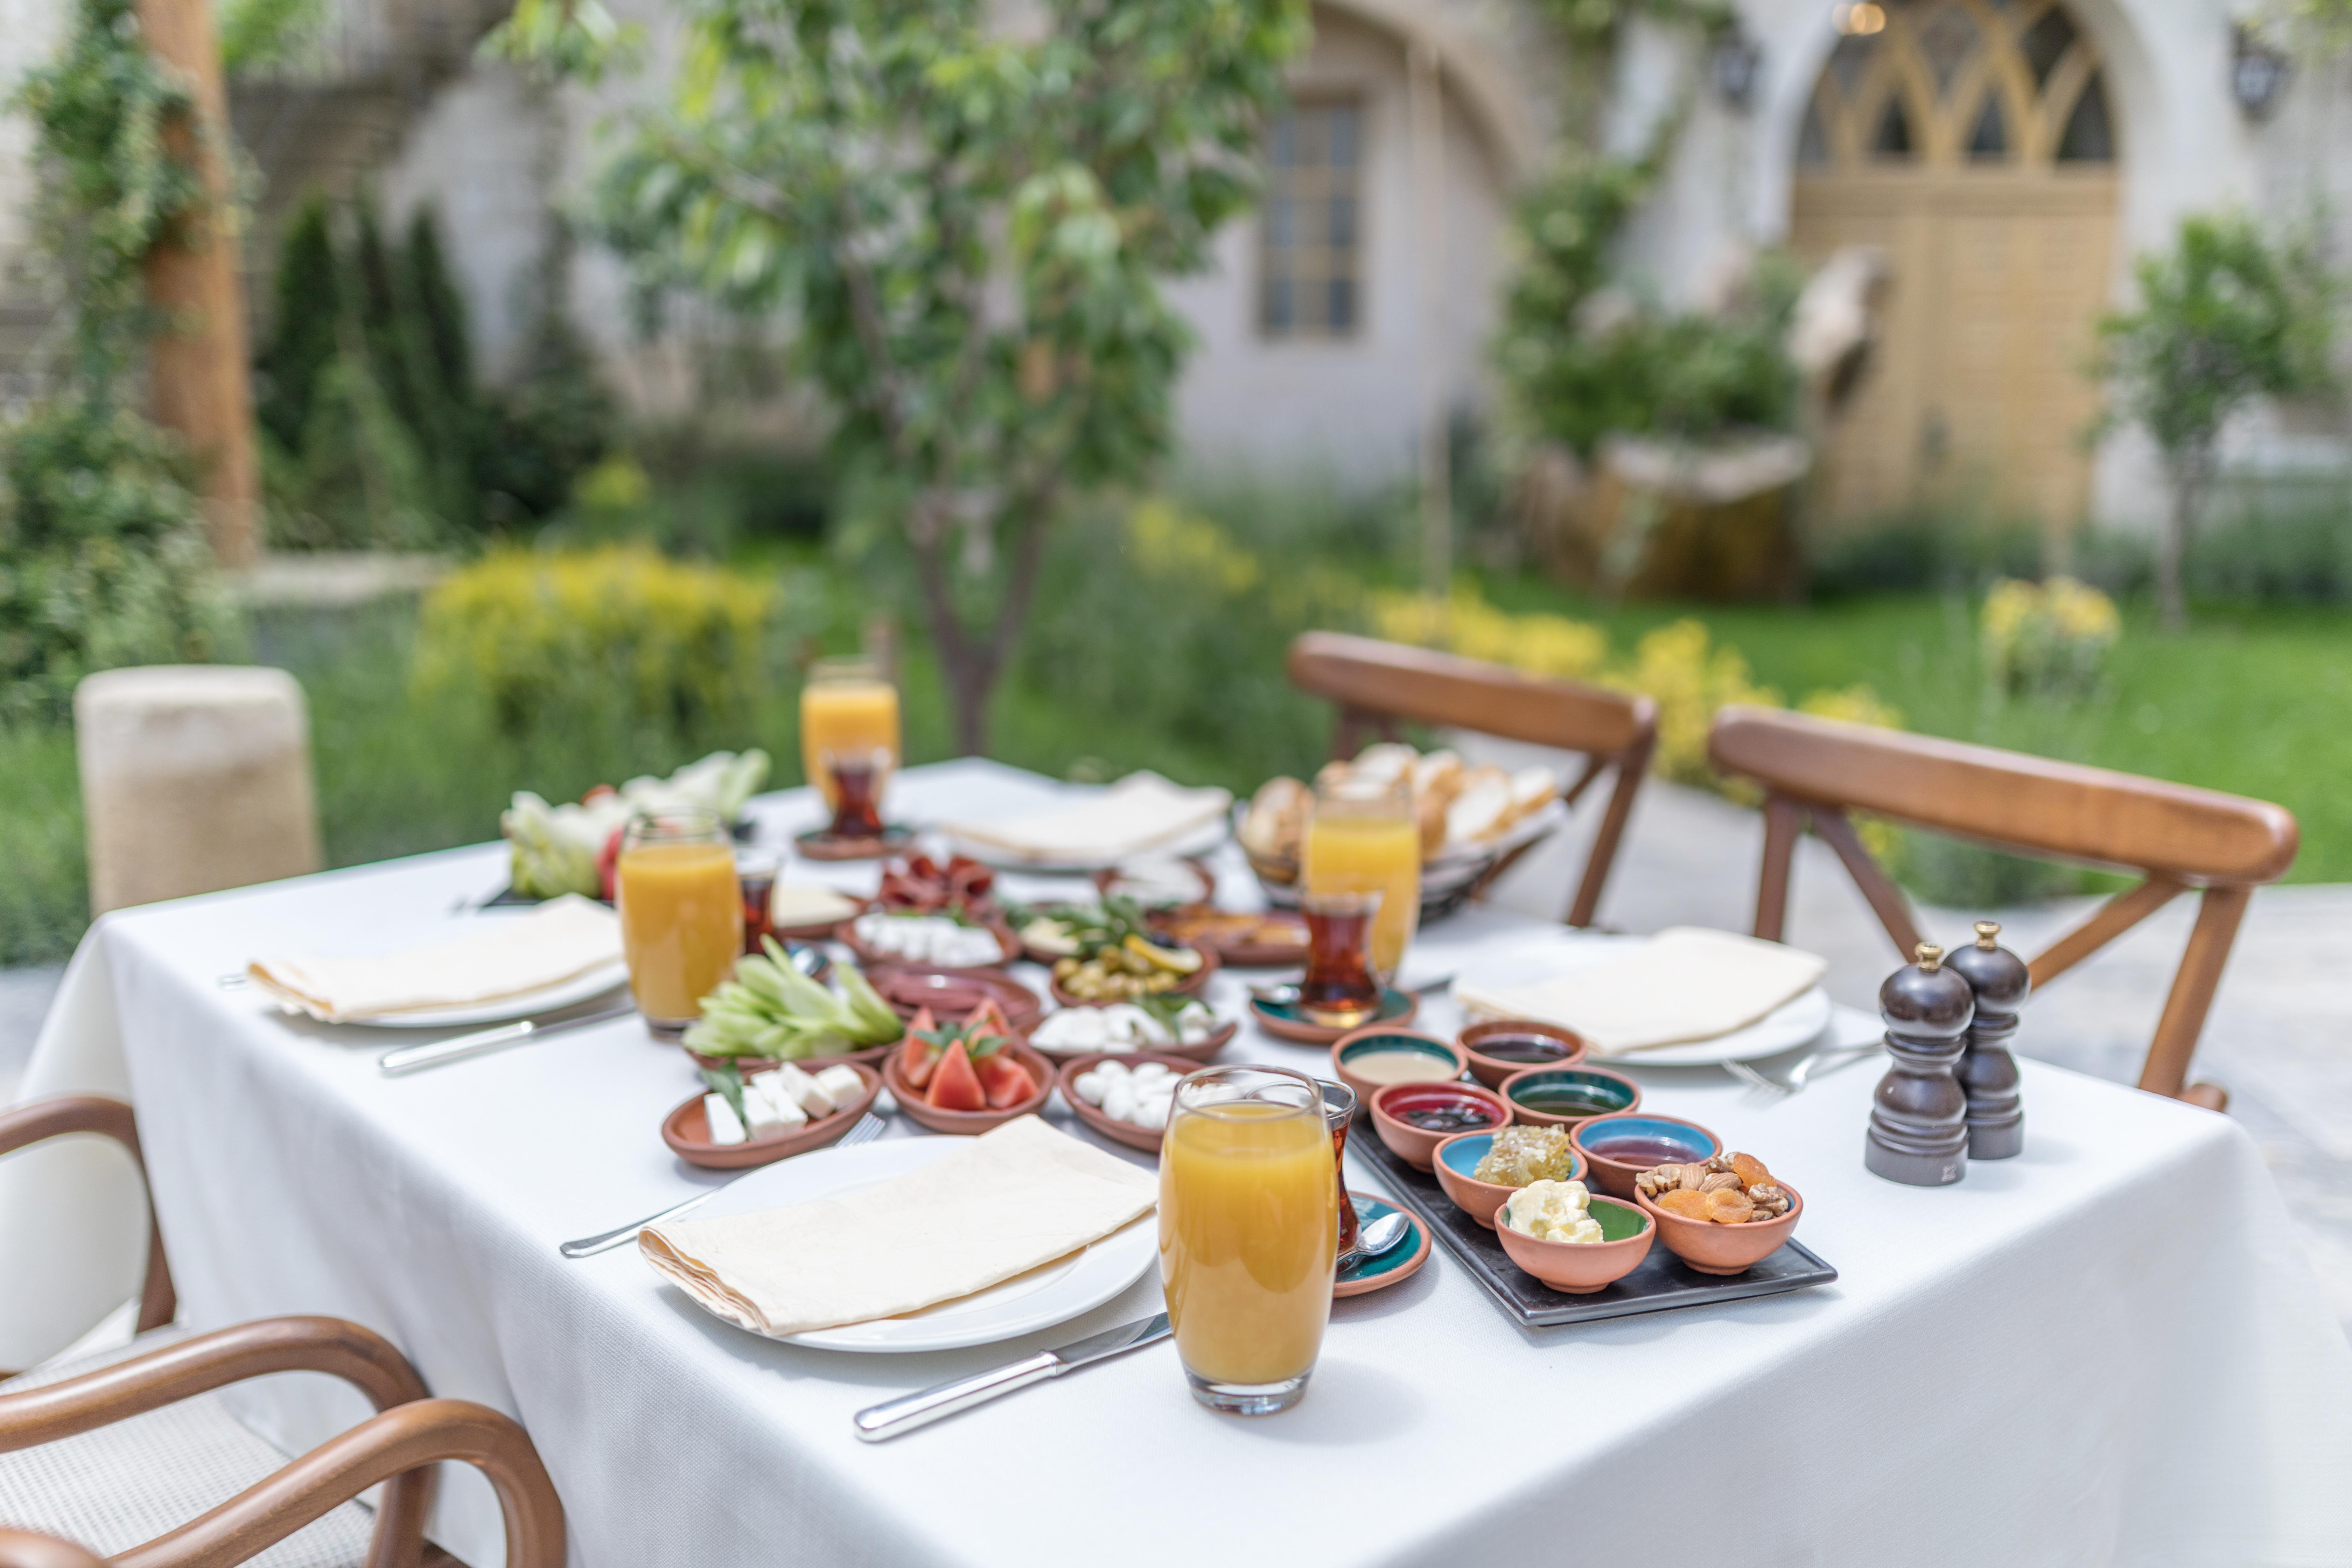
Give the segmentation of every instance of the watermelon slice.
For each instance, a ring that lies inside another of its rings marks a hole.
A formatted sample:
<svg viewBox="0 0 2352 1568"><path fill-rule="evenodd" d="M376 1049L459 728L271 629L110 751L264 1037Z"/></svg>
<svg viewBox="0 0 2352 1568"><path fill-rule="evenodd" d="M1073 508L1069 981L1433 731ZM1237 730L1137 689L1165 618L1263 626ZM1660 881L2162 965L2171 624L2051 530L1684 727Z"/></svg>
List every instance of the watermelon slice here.
<svg viewBox="0 0 2352 1568"><path fill-rule="evenodd" d="M897 1066L909 1086L920 1089L929 1083L941 1054L940 1047L929 1037L936 1032L929 1009L921 1009L910 1023L897 1057Z"/></svg>
<svg viewBox="0 0 2352 1568"><path fill-rule="evenodd" d="M984 1056L974 1068L991 1109L1004 1110L1022 1103L1035 1095L1036 1085L1029 1070L1008 1050L1000 1049Z"/></svg>
<svg viewBox="0 0 2352 1568"><path fill-rule="evenodd" d="M962 1041L958 1039L939 1059L926 1096L928 1103L938 1109L977 1111L987 1109L989 1100Z"/></svg>

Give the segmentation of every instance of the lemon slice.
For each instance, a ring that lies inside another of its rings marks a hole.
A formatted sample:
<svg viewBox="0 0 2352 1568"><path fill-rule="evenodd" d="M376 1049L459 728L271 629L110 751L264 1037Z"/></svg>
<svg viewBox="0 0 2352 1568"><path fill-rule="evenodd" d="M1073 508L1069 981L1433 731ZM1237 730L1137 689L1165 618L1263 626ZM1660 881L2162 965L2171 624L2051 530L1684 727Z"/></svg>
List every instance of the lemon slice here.
<svg viewBox="0 0 2352 1568"><path fill-rule="evenodd" d="M1188 975L1197 972L1202 964L1202 955L1196 950L1162 947L1152 943L1137 934L1129 934L1122 944L1128 951L1144 959L1159 969L1173 973Z"/></svg>

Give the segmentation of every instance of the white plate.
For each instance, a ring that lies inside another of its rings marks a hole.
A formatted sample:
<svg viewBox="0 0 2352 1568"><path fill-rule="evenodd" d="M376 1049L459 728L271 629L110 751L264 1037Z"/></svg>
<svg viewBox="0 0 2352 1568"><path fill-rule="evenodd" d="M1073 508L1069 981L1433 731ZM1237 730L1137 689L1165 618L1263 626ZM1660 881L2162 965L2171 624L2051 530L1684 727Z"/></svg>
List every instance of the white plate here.
<svg viewBox="0 0 2352 1568"><path fill-rule="evenodd" d="M1832 1024L1832 1004L1826 993L1817 985L1751 1026L1712 1038L1608 1056L1594 1052L1589 1059L1626 1065L1702 1066L1771 1056L1811 1042Z"/></svg>
<svg viewBox="0 0 2352 1568"><path fill-rule="evenodd" d="M490 1024L558 1010L593 999L626 983L626 962L615 962L560 984L488 1002L341 1021L358 1027L432 1028Z"/></svg>
<svg viewBox="0 0 2352 1568"><path fill-rule="evenodd" d="M899 1317L785 1336L784 1342L824 1349L866 1352L930 1352L999 1342L1064 1322L1116 1297L1155 1264L1157 1254L1157 1218L1149 1213L1081 1251L977 1293ZM951 1152L966 1141L945 1135L879 1141L850 1148L829 1148L776 1163L749 1173L696 1213L697 1218L757 1211L852 1192L921 1168Z"/></svg>
<svg viewBox="0 0 2352 1568"><path fill-rule="evenodd" d="M967 840L949 830L940 829L950 852L1002 870L1042 876L1083 875L1115 867L1123 860L1147 857L1195 857L1208 854L1224 842L1230 831L1226 818L1221 816L1160 843L1135 847L1115 857L1059 860L1024 858L999 847Z"/></svg>

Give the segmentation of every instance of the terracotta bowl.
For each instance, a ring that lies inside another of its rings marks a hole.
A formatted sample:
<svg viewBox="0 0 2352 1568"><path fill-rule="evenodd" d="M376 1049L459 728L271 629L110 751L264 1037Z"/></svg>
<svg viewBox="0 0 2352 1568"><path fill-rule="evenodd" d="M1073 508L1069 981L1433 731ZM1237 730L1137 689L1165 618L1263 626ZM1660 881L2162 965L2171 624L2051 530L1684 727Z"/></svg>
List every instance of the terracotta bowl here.
<svg viewBox="0 0 2352 1568"><path fill-rule="evenodd" d="M1723 1144L1710 1131L1694 1122L1644 1112L1591 1118L1576 1125L1571 1133L1571 1145L1585 1157L1591 1173L1587 1184L1612 1196L1631 1201L1636 1195L1635 1180L1640 1173L1662 1163L1702 1161L1722 1152ZM1680 1143L1680 1153L1659 1152L1633 1161L1612 1158L1595 1151L1595 1144L1633 1137Z"/></svg>
<svg viewBox="0 0 2352 1568"><path fill-rule="evenodd" d="M871 1066L852 1062L864 1086L859 1096L846 1106L794 1131L728 1146L710 1142L704 1096L700 1092L671 1111L661 1125L664 1142L678 1157L691 1164L710 1169L738 1169L752 1167L826 1146L838 1140L871 1109L882 1087L882 1079Z"/></svg>
<svg viewBox="0 0 2352 1568"><path fill-rule="evenodd" d="M1356 1092L1360 1104L1368 1107L1376 1091L1388 1085L1364 1079L1349 1068L1350 1059L1383 1051L1404 1050L1423 1056L1450 1068L1441 1078L1426 1081L1444 1082L1460 1079L1467 1061L1461 1048L1438 1035L1387 1024L1375 1024L1345 1033L1329 1047L1334 1077Z"/></svg>
<svg viewBox="0 0 2352 1568"><path fill-rule="evenodd" d="M1532 1124L1572 1127L1595 1116L1624 1114L1640 1107L1642 1096L1638 1084L1619 1074L1594 1068L1546 1066L1514 1070L1499 1087L1499 1091L1510 1101L1517 1120ZM1608 1102L1607 1110L1578 1113L1545 1110L1529 1105L1518 1097L1527 1086L1555 1083L1575 1086Z"/></svg>
<svg viewBox="0 0 2352 1568"><path fill-rule="evenodd" d="M1056 1084L1055 1067L1041 1054L1016 1041L1006 1047L1027 1068L1038 1087L1034 1094L1024 1101L1006 1109L969 1111L935 1108L923 1101L919 1091L907 1084L895 1054L883 1063L881 1075L901 1110L919 1126L942 1134L978 1135L1017 1117L1041 1110Z"/></svg>
<svg viewBox="0 0 2352 1568"><path fill-rule="evenodd" d="M796 1058L793 1064L813 1072L826 1066L843 1062L871 1067L878 1070L883 1060L903 1042L903 1033L898 1041L841 1054ZM723 1057L688 1050L687 1054L701 1068L714 1069L732 1064L746 1078L784 1065L782 1058Z"/></svg>
<svg viewBox="0 0 2352 1568"><path fill-rule="evenodd" d="M878 964L920 965L925 962L872 948L856 934L856 918L839 922L829 933L831 939L848 948L863 967ZM981 927L996 939L1001 955L994 963L1009 963L1023 957L1023 946L1002 918L981 921ZM990 967L986 965L972 965L966 968Z"/></svg>
<svg viewBox="0 0 2352 1568"><path fill-rule="evenodd" d="M1447 1196L1478 1224L1490 1229L1495 1227L1494 1215L1517 1189L1507 1185L1476 1180L1470 1173L1489 1151L1495 1135L1490 1130L1454 1134L1440 1142L1434 1155L1433 1173ZM1569 1179L1584 1180L1587 1164L1582 1155L1571 1150L1573 1166Z"/></svg>
<svg viewBox="0 0 2352 1568"><path fill-rule="evenodd" d="M1607 1239L1600 1243L1580 1244L1537 1239L1501 1223L1501 1204L1489 1220L1511 1261L1552 1289L1570 1294L1594 1294L1633 1270L1644 1260L1658 1232L1653 1216L1635 1206L1596 1194L1590 1201L1588 1212L1601 1224Z"/></svg>
<svg viewBox="0 0 2352 1568"><path fill-rule="evenodd" d="M1532 1068L1555 1068L1579 1066L1586 1057L1589 1043L1571 1030L1534 1021L1507 1019L1485 1022L1465 1027L1454 1039L1465 1057L1468 1069L1477 1082L1498 1089L1508 1076ZM1569 1047L1569 1054L1559 1059L1534 1064L1483 1055L1479 1047L1483 1041L1508 1036L1536 1036L1559 1042Z"/></svg>
<svg viewBox="0 0 2352 1568"><path fill-rule="evenodd" d="M1179 1079L1198 1069L1200 1064L1186 1058L1158 1052L1090 1053L1064 1061L1056 1083L1064 1101L1085 1124L1104 1136L1132 1148L1157 1154L1161 1148L1164 1130L1145 1128L1116 1119L1081 1099L1074 1088L1076 1079L1103 1062L1117 1062L1131 1067L1142 1062L1158 1062L1169 1068Z"/></svg>
<svg viewBox="0 0 2352 1568"><path fill-rule="evenodd" d="M1194 1044L1173 1044L1146 1047L1140 1052L1128 1054L1140 1057L1156 1055L1187 1058L1190 1064L1185 1070L1192 1070L1213 1060L1235 1036L1239 1027L1238 1019L1223 1024L1201 1042ZM1120 1054L1094 1048L1075 1049L1038 1044L1032 1038L1031 1047L1058 1063L1066 1063L1081 1057L1101 1056L1115 1057Z"/></svg>
<svg viewBox="0 0 2352 1568"><path fill-rule="evenodd" d="M1200 968L1172 987L1167 994L1197 995L1221 966L1218 955L1213 950L1181 943L1198 953L1202 961ZM1055 1000L1064 1005L1099 1005L1105 1004L1078 996L1067 991L1058 978L1051 978L1049 963L1049 990Z"/></svg>
<svg viewBox="0 0 2352 1568"><path fill-rule="evenodd" d="M1369 1101L1375 1129L1384 1146L1419 1171L1431 1173L1438 1145L1459 1131L1477 1129L1424 1130L1401 1119L1398 1113L1417 1107L1478 1106L1491 1118L1486 1131L1508 1125L1512 1119L1510 1107L1489 1089L1456 1081L1391 1084L1378 1089Z"/></svg>
<svg viewBox="0 0 2352 1568"><path fill-rule="evenodd" d="M969 1017L984 1000L996 999L1008 1025L1024 1036L1043 1016L1043 1003L1035 993L998 968L955 969L894 963L876 963L866 971L866 978L885 1002L902 1016L910 1019L927 1005L941 1021L961 1021Z"/></svg>
<svg viewBox="0 0 2352 1568"><path fill-rule="evenodd" d="M1637 1191L1633 1201L1655 1220L1662 1244L1693 1270L1712 1275L1738 1275L1772 1254L1790 1237L1804 1208L1801 1193L1776 1179L1774 1183L1789 1194L1792 1204L1788 1213L1775 1219L1750 1224L1727 1225L1679 1215L1659 1208Z"/></svg>

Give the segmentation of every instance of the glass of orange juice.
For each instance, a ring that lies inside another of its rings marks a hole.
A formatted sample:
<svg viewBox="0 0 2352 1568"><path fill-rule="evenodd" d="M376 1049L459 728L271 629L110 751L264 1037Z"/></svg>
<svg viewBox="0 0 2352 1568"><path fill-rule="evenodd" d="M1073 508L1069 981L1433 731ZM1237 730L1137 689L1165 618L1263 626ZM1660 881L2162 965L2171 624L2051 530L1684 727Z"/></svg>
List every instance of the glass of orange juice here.
<svg viewBox="0 0 2352 1568"><path fill-rule="evenodd" d="M674 1037L700 1017L702 999L727 979L741 949L744 914L734 846L723 822L711 811L683 809L637 815L626 826L615 869L616 900L633 996L651 1029L658 1037Z"/></svg>
<svg viewBox="0 0 2352 1568"><path fill-rule="evenodd" d="M820 789L828 808L837 810L840 805L832 769L825 763L828 754L864 759L884 752L882 773L873 780L872 799L877 809L887 774L902 759L898 693L873 662L860 658L819 659L813 668L801 697L801 732L804 776Z"/></svg>
<svg viewBox="0 0 2352 1568"><path fill-rule="evenodd" d="M1214 1410L1239 1415L1271 1415L1302 1399L1320 1348L1330 1309L1339 1219L1333 1143L1318 1085L1302 1075L1269 1067L1213 1068L1189 1075L1177 1088L1163 1142L1159 1215L1161 1277L1179 1353L1195 1398Z"/></svg>
<svg viewBox="0 0 2352 1568"><path fill-rule="evenodd" d="M1318 784L1303 852L1302 886L1307 894L1375 893L1381 895L1370 944L1373 966L1384 982L1393 982L1416 930L1420 907L1421 839L1408 780L1369 781L1342 778Z"/></svg>

